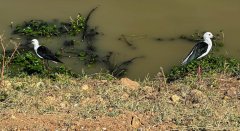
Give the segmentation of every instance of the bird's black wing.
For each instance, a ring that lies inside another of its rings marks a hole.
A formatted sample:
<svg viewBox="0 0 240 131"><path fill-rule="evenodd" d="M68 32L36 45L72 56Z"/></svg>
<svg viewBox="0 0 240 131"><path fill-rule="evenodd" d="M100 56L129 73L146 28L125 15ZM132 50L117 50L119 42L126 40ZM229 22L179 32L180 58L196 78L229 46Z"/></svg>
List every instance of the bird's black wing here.
<svg viewBox="0 0 240 131"><path fill-rule="evenodd" d="M183 62L181 63L184 65L195 59L196 59L206 52L208 47L208 44L204 42L200 42L196 44L191 51L187 56Z"/></svg>
<svg viewBox="0 0 240 131"><path fill-rule="evenodd" d="M41 46L37 49L37 53L42 57L45 59L55 61L53 62L57 62L64 63L58 59L48 48L44 46Z"/></svg>

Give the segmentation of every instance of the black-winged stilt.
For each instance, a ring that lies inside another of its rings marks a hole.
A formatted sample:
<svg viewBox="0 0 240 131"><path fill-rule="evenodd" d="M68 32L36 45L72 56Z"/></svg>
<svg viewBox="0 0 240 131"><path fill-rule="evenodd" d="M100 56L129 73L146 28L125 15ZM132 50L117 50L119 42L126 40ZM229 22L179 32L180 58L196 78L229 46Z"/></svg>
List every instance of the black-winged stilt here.
<svg viewBox="0 0 240 131"><path fill-rule="evenodd" d="M39 45L39 43L37 39L33 39L31 42L31 44L35 45L34 46L34 49L38 57L39 57L46 60L50 60L54 62L55 63L59 63L57 62L62 63L64 63L58 59L47 47Z"/></svg>
<svg viewBox="0 0 240 131"><path fill-rule="evenodd" d="M207 55L210 51L212 47L212 42L211 38L213 38L213 34L210 32L206 32L205 34L204 32L203 38L204 40L200 42L199 42L195 45L187 56L182 63L182 65L185 65L192 61L196 59L199 59ZM198 68L198 72L199 78L201 73L201 68L199 64Z"/></svg>
<svg viewBox="0 0 240 131"><path fill-rule="evenodd" d="M203 38L204 40L200 42L199 42L193 47L191 51L187 56L182 63L182 65L188 64L191 61L197 59L199 59L207 55L210 51L212 47L212 43L211 38L213 38L213 34L210 32L206 32L205 34L204 32Z"/></svg>

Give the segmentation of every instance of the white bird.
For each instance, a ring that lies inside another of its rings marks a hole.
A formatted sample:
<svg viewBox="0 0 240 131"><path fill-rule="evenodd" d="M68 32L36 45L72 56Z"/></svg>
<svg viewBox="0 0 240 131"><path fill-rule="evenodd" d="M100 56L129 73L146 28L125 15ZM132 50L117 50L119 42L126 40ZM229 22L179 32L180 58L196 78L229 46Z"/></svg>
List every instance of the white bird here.
<svg viewBox="0 0 240 131"><path fill-rule="evenodd" d="M187 64L193 60L198 59L199 59L205 56L209 53L212 48L212 42L211 38L213 38L213 34L210 32L206 32L205 34L204 32L203 38L204 40L200 42L199 42L193 47L191 51L187 56L182 63L182 65L183 65Z"/></svg>
<svg viewBox="0 0 240 131"><path fill-rule="evenodd" d="M34 46L34 49L38 57L42 58L43 59L50 60L56 63L64 63L58 59L47 47L39 45L39 43L37 39L33 39L31 42L31 44L35 45Z"/></svg>

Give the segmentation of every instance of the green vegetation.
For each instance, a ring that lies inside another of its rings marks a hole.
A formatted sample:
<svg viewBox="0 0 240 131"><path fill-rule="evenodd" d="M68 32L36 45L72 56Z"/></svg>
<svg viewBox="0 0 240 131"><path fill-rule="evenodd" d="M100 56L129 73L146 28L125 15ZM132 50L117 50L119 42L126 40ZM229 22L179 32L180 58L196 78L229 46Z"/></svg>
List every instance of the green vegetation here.
<svg viewBox="0 0 240 131"><path fill-rule="evenodd" d="M17 34L18 34L29 37L47 37L58 36L60 33L56 24L52 24L44 21L42 20L29 20L31 21L25 22L25 23L21 25L17 25L15 28L14 33Z"/></svg>
<svg viewBox="0 0 240 131"><path fill-rule="evenodd" d="M227 58L223 56L217 56L209 55L199 60L197 60L193 61L186 65L182 66L176 66L171 69L169 74L168 75L168 81L173 81L184 77L185 76L192 74L196 75L198 66L200 66L202 70L203 75L211 73L228 73L234 75L238 75L240 71L240 65L239 67L240 61L233 58Z"/></svg>
<svg viewBox="0 0 240 131"><path fill-rule="evenodd" d="M52 23L41 20L32 20L25 22L21 25L17 25L14 30L13 33L16 34L20 34L21 36L32 37L48 37L59 36L65 34L71 35L74 36L78 34L80 34L84 27L85 21L84 17L80 16L82 15L76 15L78 16L74 19L73 20L70 16L70 21L68 22L63 22L60 24L56 22L54 23L53 21Z"/></svg>
<svg viewBox="0 0 240 131"><path fill-rule="evenodd" d="M43 64L42 60L37 57L36 56L36 55L31 52L24 52L26 53L18 54L13 60L13 64L11 65L17 67L13 69L15 69L18 70L13 72L26 72L26 73L31 75L32 74L42 74L45 70L44 64Z"/></svg>
<svg viewBox="0 0 240 131"><path fill-rule="evenodd" d="M70 22L68 23L62 23L62 27L59 28L64 28L67 32L69 35L75 36L81 32L82 32L83 29L85 25L85 19L86 18L82 17L79 13L75 19L72 19L70 16Z"/></svg>
<svg viewBox="0 0 240 131"><path fill-rule="evenodd" d="M57 74L61 74L68 75L74 77L78 76L77 75L65 67L63 66L58 66L50 67L45 60L38 58L35 53L34 55L32 52L22 52L21 54L17 54L12 61L12 62L8 68L7 73L10 76L21 76L25 74L28 75L37 75L41 77L45 77L53 79L55 79Z"/></svg>

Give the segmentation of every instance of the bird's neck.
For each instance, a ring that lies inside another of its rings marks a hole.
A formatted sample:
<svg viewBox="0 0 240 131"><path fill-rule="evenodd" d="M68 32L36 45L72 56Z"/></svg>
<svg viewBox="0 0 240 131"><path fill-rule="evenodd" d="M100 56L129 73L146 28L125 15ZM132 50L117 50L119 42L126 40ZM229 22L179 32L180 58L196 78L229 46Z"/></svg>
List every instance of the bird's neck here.
<svg viewBox="0 0 240 131"><path fill-rule="evenodd" d="M208 44L208 45L212 45L212 42L210 38L204 38L204 42Z"/></svg>
<svg viewBox="0 0 240 131"><path fill-rule="evenodd" d="M40 46L38 45L40 44L35 44L34 47L35 52Z"/></svg>

